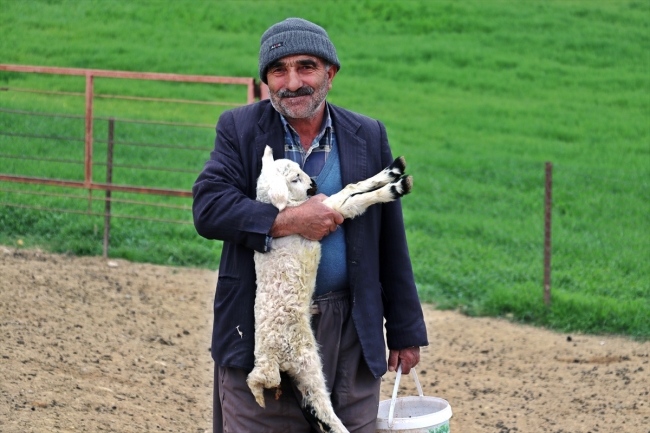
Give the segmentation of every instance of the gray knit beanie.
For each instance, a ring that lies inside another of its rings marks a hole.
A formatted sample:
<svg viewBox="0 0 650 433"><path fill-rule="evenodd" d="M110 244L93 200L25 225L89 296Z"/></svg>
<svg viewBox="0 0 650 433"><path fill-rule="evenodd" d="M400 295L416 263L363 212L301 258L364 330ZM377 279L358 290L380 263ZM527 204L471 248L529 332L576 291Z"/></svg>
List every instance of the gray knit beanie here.
<svg viewBox="0 0 650 433"><path fill-rule="evenodd" d="M307 54L319 57L335 65L340 69L340 63L337 56L335 47L330 40L327 33L322 27L301 18L289 18L272 26L262 35L259 57L259 72L262 82L267 83L266 71L269 65L273 62L283 57L292 55Z"/></svg>

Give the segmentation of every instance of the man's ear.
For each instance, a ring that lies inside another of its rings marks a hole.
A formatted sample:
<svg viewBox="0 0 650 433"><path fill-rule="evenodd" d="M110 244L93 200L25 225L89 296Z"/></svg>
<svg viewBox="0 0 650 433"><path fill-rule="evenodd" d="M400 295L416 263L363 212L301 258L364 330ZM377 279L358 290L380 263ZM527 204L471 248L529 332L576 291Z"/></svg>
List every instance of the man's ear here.
<svg viewBox="0 0 650 433"><path fill-rule="evenodd" d="M333 80L338 71L338 67L337 66L332 64L327 72L328 78L328 89L331 90Z"/></svg>

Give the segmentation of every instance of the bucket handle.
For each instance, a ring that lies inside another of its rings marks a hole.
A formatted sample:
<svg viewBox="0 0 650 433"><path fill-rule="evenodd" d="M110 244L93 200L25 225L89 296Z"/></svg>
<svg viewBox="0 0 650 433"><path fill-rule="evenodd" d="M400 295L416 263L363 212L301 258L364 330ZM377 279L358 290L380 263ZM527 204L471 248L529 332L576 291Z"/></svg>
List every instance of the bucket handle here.
<svg viewBox="0 0 650 433"><path fill-rule="evenodd" d="M401 363L398 365L395 383L392 395L390 407L389 411L388 422L389 428L393 429L394 421L394 411L397 397L397 393L402 372L402 368ZM411 374L414 380L420 397L424 396L417 374L415 368L411 368Z"/></svg>

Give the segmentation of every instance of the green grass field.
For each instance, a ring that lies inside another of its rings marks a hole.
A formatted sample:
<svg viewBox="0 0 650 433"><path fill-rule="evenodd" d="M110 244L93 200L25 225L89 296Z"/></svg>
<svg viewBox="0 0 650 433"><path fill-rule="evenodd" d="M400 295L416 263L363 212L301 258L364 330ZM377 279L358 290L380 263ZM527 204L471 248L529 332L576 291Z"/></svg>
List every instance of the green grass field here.
<svg viewBox="0 0 650 433"><path fill-rule="evenodd" d="M227 76L256 76L259 38L268 26L289 16L301 16L327 27L343 65L328 100L385 122L394 153L405 155L415 180L415 192L403 201L413 264L422 300L475 315L496 315L567 331L618 333L647 339L650 331L650 1L356 1L267 1L153 2L27 1L0 0L0 63ZM217 267L220 244L198 238L192 226L114 218L110 255L141 261L178 265ZM78 254L101 254L103 218L0 206L0 244L35 247ZM186 171L158 172L150 170L116 169L114 182L189 189L209 152L122 146L116 152L117 163L166 167ZM0 135L0 158L0 172L81 180L84 168L77 164L21 160L15 156L34 155L55 159L83 159L83 142L54 142L40 139ZM134 80L96 79L97 93L245 103L244 87L138 82ZM226 107L97 99L95 115L213 125ZM210 149L214 138L212 129L117 123L117 140L179 144ZM544 162L554 163L553 268L553 305L547 309L542 301ZM30 116L0 112L0 130L83 138L83 120ZM83 115L83 98L0 91L0 108ZM63 192L87 198L87 191L68 191L0 182L0 201L86 211L88 201L6 192L14 189ZM84 92L84 78L0 72L0 87ZM189 211L114 204L114 213L192 220ZM95 129L97 162L105 161L106 121L99 121ZM94 170L94 179L102 182L106 171L99 163ZM159 199L166 204L190 205L189 199ZM91 210L101 213L104 203L95 200ZM124 194L113 195L123 199L153 200Z"/></svg>

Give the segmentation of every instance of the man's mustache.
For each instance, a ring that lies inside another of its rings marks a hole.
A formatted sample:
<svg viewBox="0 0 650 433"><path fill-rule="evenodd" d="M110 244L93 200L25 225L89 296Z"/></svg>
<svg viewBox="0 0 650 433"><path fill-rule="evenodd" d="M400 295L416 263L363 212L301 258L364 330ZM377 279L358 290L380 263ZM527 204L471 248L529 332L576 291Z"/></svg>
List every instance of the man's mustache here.
<svg viewBox="0 0 650 433"><path fill-rule="evenodd" d="M277 96L281 98L290 98L295 97L312 95L315 91L315 89L309 86L303 86L295 91L285 90L287 89L277 91Z"/></svg>

